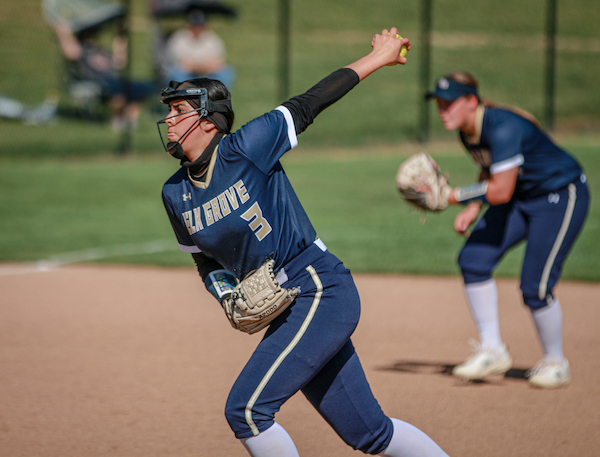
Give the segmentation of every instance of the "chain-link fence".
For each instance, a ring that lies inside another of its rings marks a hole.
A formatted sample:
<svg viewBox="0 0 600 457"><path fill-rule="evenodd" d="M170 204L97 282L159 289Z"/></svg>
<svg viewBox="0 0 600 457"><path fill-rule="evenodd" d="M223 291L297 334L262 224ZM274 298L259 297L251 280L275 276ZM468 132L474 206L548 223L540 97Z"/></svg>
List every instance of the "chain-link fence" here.
<svg viewBox="0 0 600 457"><path fill-rule="evenodd" d="M314 11L303 7L303 2L290 0L293 4L291 16L293 35L291 58L292 66L301 65L300 48L305 48L324 30L347 37L360 30L376 30L382 26L397 25L412 41L413 47L409 55L409 64L390 86L384 80L388 75L377 75L383 87L376 102L386 114L380 121L391 120L409 138L437 137L447 135L435 117L433 103L424 104L422 97L427 88L431 89L438 77L453 70L468 70L480 80L482 96L507 104L517 105L532 112L547 126L562 131L595 131L600 124L600 93L595 89L600 81L600 33L596 25L600 19L600 7L595 0L508 0L501 2L486 0L474 2L443 0L386 1L374 2L352 1L328 2L338 5L338 13L341 17L334 22L332 16L314 18ZM321 54L324 62L337 53L333 49ZM322 41L315 45L314 58L318 60L319 48L329 43ZM399 115L396 111L409 112L409 116ZM353 50L356 56L360 51L357 45ZM359 40L348 39L353 45Z"/></svg>
<svg viewBox="0 0 600 457"><path fill-rule="evenodd" d="M232 89L238 125L272 108L284 98L304 91L330 72L368 53L371 35L385 27L397 26L412 42L408 65L378 72L353 91L337 106L323 113L322 118L305 135L305 144L351 144L408 141L426 137L437 138L448 135L433 115L435 106L423 104L423 91L432 87L437 77L452 70L468 70L480 80L482 96L507 104L515 104L529 111L558 131L594 131L600 124L600 94L597 90L600 74L600 11L597 0L483 0L476 2L449 0L327 0L229 0L224 3L239 12L236 19L214 16L210 25L225 41L229 60L236 70L236 83ZM66 103L64 64L54 31L43 14L40 0L6 0L0 4L0 132L10 132L3 124L19 121L19 114L38 106L56 90L61 94L60 103ZM133 76L153 80L156 61L155 39L157 24L147 0L130 0L126 25L132 39L130 70ZM553 30L554 53L548 51L548 32ZM147 119L157 118L147 106Z"/></svg>

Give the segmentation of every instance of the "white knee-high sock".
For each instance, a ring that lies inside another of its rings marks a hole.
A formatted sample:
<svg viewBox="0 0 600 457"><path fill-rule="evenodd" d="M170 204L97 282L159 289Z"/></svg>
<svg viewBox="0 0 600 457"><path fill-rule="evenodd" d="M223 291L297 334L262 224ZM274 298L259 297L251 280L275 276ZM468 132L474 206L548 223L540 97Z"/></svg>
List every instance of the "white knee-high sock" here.
<svg viewBox="0 0 600 457"><path fill-rule="evenodd" d="M300 457L292 439L282 426L275 422L270 428L258 435L246 438L240 440L246 449L252 457Z"/></svg>
<svg viewBox="0 0 600 457"><path fill-rule="evenodd" d="M546 306L536 310L532 310L532 316L545 356L554 358L560 360L564 360L563 348L562 329L563 323L562 308L558 298L556 298Z"/></svg>
<svg viewBox="0 0 600 457"><path fill-rule="evenodd" d="M449 457L430 437L420 430L410 424L391 417L394 429L391 441L386 449L378 455L388 457Z"/></svg>
<svg viewBox="0 0 600 457"><path fill-rule="evenodd" d="M492 278L488 280L478 283L465 284L465 292L472 315L477 327L481 344L497 350L501 349L503 344L500 334L498 310L498 297L496 281Z"/></svg>

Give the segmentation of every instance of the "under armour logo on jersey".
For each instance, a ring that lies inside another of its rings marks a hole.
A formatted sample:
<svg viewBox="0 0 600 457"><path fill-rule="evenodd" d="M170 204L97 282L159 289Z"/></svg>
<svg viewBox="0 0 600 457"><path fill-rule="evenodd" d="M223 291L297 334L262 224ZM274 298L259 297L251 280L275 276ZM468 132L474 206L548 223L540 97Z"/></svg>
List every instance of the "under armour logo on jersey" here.
<svg viewBox="0 0 600 457"><path fill-rule="evenodd" d="M548 196L548 202L556 204L559 203L560 199L560 198L559 194L555 193L550 193Z"/></svg>
<svg viewBox="0 0 600 457"><path fill-rule="evenodd" d="M191 192L188 192L188 194L183 194L182 197L184 202L188 200L188 199L191 200L192 198Z"/></svg>

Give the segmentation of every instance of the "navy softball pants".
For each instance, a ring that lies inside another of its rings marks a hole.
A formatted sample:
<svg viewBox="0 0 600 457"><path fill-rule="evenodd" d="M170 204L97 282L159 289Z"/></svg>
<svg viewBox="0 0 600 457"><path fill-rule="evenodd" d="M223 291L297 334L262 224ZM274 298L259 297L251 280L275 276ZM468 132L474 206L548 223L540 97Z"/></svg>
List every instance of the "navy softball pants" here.
<svg viewBox="0 0 600 457"><path fill-rule="evenodd" d="M584 224L589 208L589 191L583 174L579 179L560 190L538 197L527 199L514 199L508 203L490 207L474 228L472 233L459 255L458 262L466 284L480 282L490 279L493 271L508 250L523 240L527 243L521 271L521 289L525 304L534 310L546 305L553 289L560 277L563 265Z"/></svg>
<svg viewBox="0 0 600 457"><path fill-rule="evenodd" d="M273 322L234 384L227 399L225 415L237 438L250 437L268 429L273 423L275 414L285 402L300 390L322 416L347 444L366 453L375 454L382 452L388 445L393 432L391 420L384 414L372 393L350 338L359 321L360 300L351 274L335 256L313 244L284 267L288 280L281 285L285 287L299 287L300 291L294 303Z"/></svg>

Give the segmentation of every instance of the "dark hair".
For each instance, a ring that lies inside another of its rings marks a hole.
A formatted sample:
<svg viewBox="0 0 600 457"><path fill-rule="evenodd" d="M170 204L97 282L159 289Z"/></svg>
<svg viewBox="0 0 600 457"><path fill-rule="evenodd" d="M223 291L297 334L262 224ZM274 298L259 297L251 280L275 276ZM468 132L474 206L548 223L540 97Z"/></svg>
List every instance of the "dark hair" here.
<svg viewBox="0 0 600 457"><path fill-rule="evenodd" d="M210 101L229 100L231 99L231 94L225 85L221 81L209 78L194 78L184 82L183 84L188 83L199 88L205 88L208 93L208 98ZM225 119L227 126L227 131L230 131L234 122L234 113L233 109L227 109L226 112L214 113L215 114L222 114ZM209 117L214 114L213 113L209 113Z"/></svg>
<svg viewBox="0 0 600 457"><path fill-rule="evenodd" d="M534 115L527 111L521 108L509 105L504 105L491 100L478 97L481 104L485 106L502 108L511 111L520 116L528 120L540 128L540 123ZM471 73L464 71L453 71L444 76L446 78L465 85L471 86L479 90L479 83L475 77Z"/></svg>

